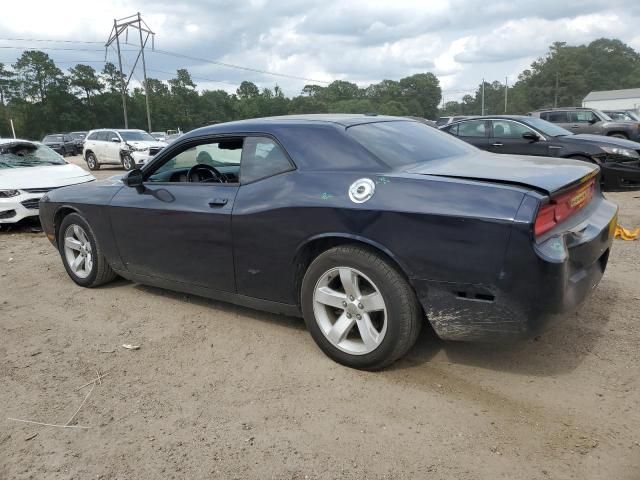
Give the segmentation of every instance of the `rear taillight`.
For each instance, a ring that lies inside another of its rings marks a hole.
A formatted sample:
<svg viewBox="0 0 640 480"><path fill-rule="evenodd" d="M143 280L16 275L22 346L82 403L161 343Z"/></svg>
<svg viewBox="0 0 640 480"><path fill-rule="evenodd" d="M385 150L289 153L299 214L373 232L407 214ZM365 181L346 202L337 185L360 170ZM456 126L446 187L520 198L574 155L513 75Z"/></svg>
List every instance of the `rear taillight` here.
<svg viewBox="0 0 640 480"><path fill-rule="evenodd" d="M536 237L541 235L547 232L574 214L581 209L591 201L595 188L595 179L593 179L565 193L555 196L547 204L540 206L534 225L534 232Z"/></svg>

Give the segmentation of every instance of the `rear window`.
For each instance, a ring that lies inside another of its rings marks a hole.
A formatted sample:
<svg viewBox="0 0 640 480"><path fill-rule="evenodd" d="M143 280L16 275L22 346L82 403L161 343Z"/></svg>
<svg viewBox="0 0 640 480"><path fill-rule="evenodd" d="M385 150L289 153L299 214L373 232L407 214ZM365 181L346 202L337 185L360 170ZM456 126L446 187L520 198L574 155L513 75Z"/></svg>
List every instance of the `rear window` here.
<svg viewBox="0 0 640 480"><path fill-rule="evenodd" d="M62 142L62 135L48 135L44 137L43 142Z"/></svg>
<svg viewBox="0 0 640 480"><path fill-rule="evenodd" d="M405 121L369 123L354 126L347 128L347 133L361 145L380 160L391 167L400 167L442 158L463 155L477 150L474 147L445 133L421 123Z"/></svg>

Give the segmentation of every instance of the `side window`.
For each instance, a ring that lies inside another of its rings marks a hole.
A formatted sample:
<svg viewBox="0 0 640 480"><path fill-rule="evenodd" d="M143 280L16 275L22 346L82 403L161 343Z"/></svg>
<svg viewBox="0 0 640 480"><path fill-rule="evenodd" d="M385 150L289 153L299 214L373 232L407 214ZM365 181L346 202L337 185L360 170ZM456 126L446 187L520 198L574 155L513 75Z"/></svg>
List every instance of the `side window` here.
<svg viewBox="0 0 640 480"><path fill-rule="evenodd" d="M458 131L457 135L461 137L486 137L486 128L484 120L472 120L465 122L459 123Z"/></svg>
<svg viewBox="0 0 640 480"><path fill-rule="evenodd" d="M542 115L546 115L544 117L541 115L543 119L553 123L568 123L567 112L563 111L554 111L552 112L546 112Z"/></svg>
<svg viewBox="0 0 640 480"><path fill-rule="evenodd" d="M104 140L110 142L111 142L113 138L119 138L115 131L108 131L103 133L105 134L105 136Z"/></svg>
<svg viewBox="0 0 640 480"><path fill-rule="evenodd" d="M522 139L522 135L527 132L531 131L530 129L516 122L500 120L493 120L493 135L495 138L516 139Z"/></svg>
<svg viewBox="0 0 640 480"><path fill-rule="evenodd" d="M273 140L263 137L247 137L244 142L240 172L240 179L242 183L247 183L288 171L292 170L293 168L285 153Z"/></svg>
<svg viewBox="0 0 640 480"><path fill-rule="evenodd" d="M441 129L455 136L459 136L458 135L459 124L454 124L454 125Z"/></svg>
<svg viewBox="0 0 640 480"><path fill-rule="evenodd" d="M195 145L189 145L180 150L150 174L146 179L151 182L161 182L178 183L182 182L203 183L237 183L240 171L240 163L243 150L243 138L227 138L213 140ZM196 165L200 168L192 170Z"/></svg>
<svg viewBox="0 0 640 480"><path fill-rule="evenodd" d="M98 138L98 132L92 132L87 138L87 140L97 140Z"/></svg>
<svg viewBox="0 0 640 480"><path fill-rule="evenodd" d="M576 110L578 111L573 111L569 113L570 122L579 123L589 123L593 121L597 121L599 120L592 111Z"/></svg>

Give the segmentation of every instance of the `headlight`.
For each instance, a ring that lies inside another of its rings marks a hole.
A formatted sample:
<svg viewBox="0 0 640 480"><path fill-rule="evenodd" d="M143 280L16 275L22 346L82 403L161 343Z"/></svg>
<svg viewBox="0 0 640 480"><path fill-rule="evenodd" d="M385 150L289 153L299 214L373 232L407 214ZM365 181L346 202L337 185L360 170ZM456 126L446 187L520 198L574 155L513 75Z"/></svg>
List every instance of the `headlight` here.
<svg viewBox="0 0 640 480"><path fill-rule="evenodd" d="M0 198L8 198L16 196L17 196L21 193L17 190L0 190Z"/></svg>
<svg viewBox="0 0 640 480"><path fill-rule="evenodd" d="M615 155L619 155L631 158L640 158L640 154L637 151L630 149L619 147L614 147L602 146L601 148L607 153Z"/></svg>

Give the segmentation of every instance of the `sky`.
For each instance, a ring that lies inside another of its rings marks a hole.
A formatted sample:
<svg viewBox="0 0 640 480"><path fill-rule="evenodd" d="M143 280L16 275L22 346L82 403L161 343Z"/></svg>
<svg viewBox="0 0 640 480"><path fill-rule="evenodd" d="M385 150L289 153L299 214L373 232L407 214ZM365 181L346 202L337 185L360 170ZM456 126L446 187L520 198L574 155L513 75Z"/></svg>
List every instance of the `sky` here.
<svg viewBox="0 0 640 480"><path fill-rule="evenodd" d="M242 80L249 80L266 89L279 85L288 96L298 95L304 84L345 80L364 86L386 79L396 80L415 73L433 72L440 80L445 102L472 92L482 79L515 82L519 73L547 51L549 45L556 40L578 45L602 37L618 38L640 51L640 1L634 0L436 0L407 1L349 0L62 0L4 0L0 9L0 63L12 64L25 48L43 48L64 70L78 63L88 63L98 70L102 68L105 56L104 44L113 26L113 20L140 12L144 20L155 33L153 52L148 44L146 56L149 77L167 80L179 68L187 68L200 88L234 91ZM161 50L290 76L278 76L232 68L165 54ZM132 45L122 45L125 65L133 65L136 53ZM109 48L106 58L116 64L118 56ZM130 31L128 43L138 42L137 31ZM133 76L134 83L143 77L139 67Z"/></svg>

